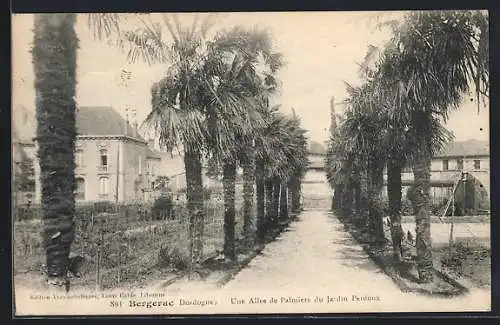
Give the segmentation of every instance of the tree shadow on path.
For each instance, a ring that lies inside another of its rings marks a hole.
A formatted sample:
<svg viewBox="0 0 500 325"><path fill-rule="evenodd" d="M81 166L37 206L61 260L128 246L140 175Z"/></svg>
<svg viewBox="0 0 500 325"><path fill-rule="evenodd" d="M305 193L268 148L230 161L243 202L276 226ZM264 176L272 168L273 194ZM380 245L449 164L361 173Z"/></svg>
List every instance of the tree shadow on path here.
<svg viewBox="0 0 500 325"><path fill-rule="evenodd" d="M351 268L356 269L360 269L368 271L375 273L382 273L379 267L369 258L361 247L359 247L359 244L355 243L353 239L347 236L343 238L332 241L332 245L336 246L336 249L341 253L339 257L341 265Z"/></svg>

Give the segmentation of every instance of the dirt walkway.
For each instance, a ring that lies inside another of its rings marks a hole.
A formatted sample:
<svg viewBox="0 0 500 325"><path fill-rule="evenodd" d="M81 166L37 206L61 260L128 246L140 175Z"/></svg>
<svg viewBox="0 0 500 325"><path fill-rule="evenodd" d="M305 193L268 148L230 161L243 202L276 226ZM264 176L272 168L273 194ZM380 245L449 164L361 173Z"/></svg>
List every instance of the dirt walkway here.
<svg viewBox="0 0 500 325"><path fill-rule="evenodd" d="M232 294L253 293L261 295L263 291L283 296L304 296L327 295L341 301L346 298L348 302L330 304L332 311L433 311L488 310L490 305L490 293L486 290L474 290L466 296L451 298L436 298L401 292L391 279L372 262L360 246L346 233L338 219L326 211L310 210L301 214L300 220L292 224L288 232L284 233L278 240L268 245L260 256L256 257L253 261L222 289L225 293Z"/></svg>

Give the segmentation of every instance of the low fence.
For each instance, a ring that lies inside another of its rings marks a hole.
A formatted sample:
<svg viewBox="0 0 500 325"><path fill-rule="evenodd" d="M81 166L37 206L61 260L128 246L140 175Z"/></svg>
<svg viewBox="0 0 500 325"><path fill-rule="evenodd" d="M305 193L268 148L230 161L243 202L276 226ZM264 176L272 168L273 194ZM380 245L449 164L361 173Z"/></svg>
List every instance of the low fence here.
<svg viewBox="0 0 500 325"><path fill-rule="evenodd" d="M73 253L83 256L85 260L82 277L71 281L75 285L94 286L100 288L109 288L132 283L139 281L155 270L182 270L187 268L190 258L189 249L190 237L188 211L184 200L175 200L175 193L173 207L168 213L155 214L152 205L141 204L123 205L110 204L106 205L81 205L76 207L75 222L75 236L72 248ZM41 231L41 206L17 207L14 212L13 242L14 246L14 275L39 270L45 262L45 254L42 246ZM205 212L203 238L203 258L206 259L217 255L222 252L224 240L223 224L224 220L224 205L220 195L213 195L216 197L205 201ZM241 236L243 227L241 201L237 199L236 224L236 238Z"/></svg>

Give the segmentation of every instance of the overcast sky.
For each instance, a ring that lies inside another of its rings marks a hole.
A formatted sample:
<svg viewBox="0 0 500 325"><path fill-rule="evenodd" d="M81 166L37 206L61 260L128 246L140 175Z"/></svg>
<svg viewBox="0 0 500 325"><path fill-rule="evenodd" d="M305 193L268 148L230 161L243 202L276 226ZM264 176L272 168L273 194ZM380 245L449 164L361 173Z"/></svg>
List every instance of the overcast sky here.
<svg viewBox="0 0 500 325"><path fill-rule="evenodd" d="M338 103L345 97L344 81L358 83L356 63L362 60L370 43L380 47L388 38L387 33L376 30L372 19L375 14L367 12L287 12L285 13L229 13L222 16L213 30L239 25L251 27L255 25L270 28L274 37L276 50L283 53L286 63L279 75L283 85L281 95L277 100L286 111L293 106L302 119L304 127L308 130L310 139L322 142L326 140L329 123L329 101L332 95ZM159 65L151 67L144 64L128 65L125 55L115 48L106 43L95 40L89 31L86 16L80 15L77 24L77 33L80 40L80 48L78 54L78 66L77 105L82 106L111 106L124 115L126 105L137 108L137 119L141 122L150 109L150 86L160 78L166 67ZM13 19L13 105L25 105L28 109L34 109L33 69L30 51L33 35L33 15L16 15ZM467 100L462 110L452 114L447 126L454 132L457 140L466 140L472 138L483 140L489 140L489 111L484 107L479 115L474 102ZM127 90L117 84L122 68L132 72L132 79ZM190 22L190 17L182 15L182 21ZM342 108L338 105L336 110L340 113Z"/></svg>

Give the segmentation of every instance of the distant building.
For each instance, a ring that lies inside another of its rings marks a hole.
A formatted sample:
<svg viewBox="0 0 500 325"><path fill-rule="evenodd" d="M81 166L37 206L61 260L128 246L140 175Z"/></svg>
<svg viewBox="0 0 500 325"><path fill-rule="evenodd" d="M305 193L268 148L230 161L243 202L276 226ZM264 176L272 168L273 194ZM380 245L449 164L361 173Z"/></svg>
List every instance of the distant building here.
<svg viewBox="0 0 500 325"><path fill-rule="evenodd" d="M77 135L75 158L76 164L75 174L77 183L76 196L77 202L96 201L128 202L150 200L154 196L152 190L156 176L165 175L163 165L164 155L154 150L151 145L138 134L136 125L132 126L117 112L112 107L79 107L76 115ZM19 198L24 201L29 200L34 203L40 202L40 171L36 155L36 144L33 140L36 127L35 114L23 107L15 107L13 125L13 146L15 171L20 175L21 166L27 164L33 166L33 174L29 175L33 182L31 187L20 190Z"/></svg>
<svg viewBox="0 0 500 325"><path fill-rule="evenodd" d="M326 182L326 175L324 169L325 159L326 153L326 149L324 145L318 142L314 141L310 141L308 148L308 154L309 164L307 172L305 176L304 183L311 183Z"/></svg>
<svg viewBox="0 0 500 325"><path fill-rule="evenodd" d="M475 178L480 185L489 196L490 190L490 153L488 141L481 141L470 139L472 140L452 142L439 153L432 158L431 167L431 199L436 200L443 199L449 196L450 191L454 184L461 176L462 171L466 171L470 177ZM411 168L405 168L402 173L403 195L405 195L409 187L413 184L414 178ZM384 178L386 181L386 174Z"/></svg>

